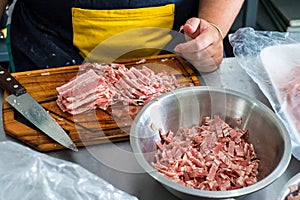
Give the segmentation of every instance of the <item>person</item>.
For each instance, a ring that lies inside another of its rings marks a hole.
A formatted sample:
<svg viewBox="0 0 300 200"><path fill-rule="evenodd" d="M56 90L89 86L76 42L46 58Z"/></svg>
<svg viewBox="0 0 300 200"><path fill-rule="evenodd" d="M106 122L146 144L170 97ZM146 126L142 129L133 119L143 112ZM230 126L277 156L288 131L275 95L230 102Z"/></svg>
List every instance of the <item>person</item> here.
<svg viewBox="0 0 300 200"><path fill-rule="evenodd" d="M10 57L10 66L12 71L22 71L81 64L88 53L97 44L111 36L127 29L141 27L153 26L183 31L187 40L174 46L174 51L189 60L199 71L206 72L211 72L218 68L223 59L223 38L229 31L243 4L244 0L161 0L142 1L132 0L127 1L121 0L100 0L96 1L80 0L69 0L65 1L55 0L50 1L44 0L1 0L0 5L0 15L2 16L8 5L9 19L9 23L7 29L7 37L8 49Z"/></svg>

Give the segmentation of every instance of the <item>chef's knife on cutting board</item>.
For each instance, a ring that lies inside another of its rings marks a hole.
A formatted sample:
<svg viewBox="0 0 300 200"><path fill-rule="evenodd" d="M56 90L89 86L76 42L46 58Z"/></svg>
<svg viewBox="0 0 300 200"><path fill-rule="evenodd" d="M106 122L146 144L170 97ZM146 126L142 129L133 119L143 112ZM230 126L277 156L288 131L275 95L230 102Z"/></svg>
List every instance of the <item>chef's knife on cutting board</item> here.
<svg viewBox="0 0 300 200"><path fill-rule="evenodd" d="M24 87L4 68L0 65L0 86L11 94L7 98L6 96L6 101L20 113L40 130L57 142L62 145L74 151L78 151L76 146L67 134L63 129L40 104L29 95Z"/></svg>

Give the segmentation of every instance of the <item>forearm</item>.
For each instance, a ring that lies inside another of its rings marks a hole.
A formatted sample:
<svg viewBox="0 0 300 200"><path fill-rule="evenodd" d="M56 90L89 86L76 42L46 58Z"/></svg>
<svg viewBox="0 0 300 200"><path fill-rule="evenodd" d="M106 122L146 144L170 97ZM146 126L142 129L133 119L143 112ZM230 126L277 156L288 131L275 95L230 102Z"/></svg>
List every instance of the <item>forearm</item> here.
<svg viewBox="0 0 300 200"><path fill-rule="evenodd" d="M1 19L4 13L9 0L0 0L0 19Z"/></svg>
<svg viewBox="0 0 300 200"><path fill-rule="evenodd" d="M205 19L206 20L218 26L221 30L224 36L228 33L231 27L241 8L243 4L244 0L200 0L199 7L199 18Z"/></svg>

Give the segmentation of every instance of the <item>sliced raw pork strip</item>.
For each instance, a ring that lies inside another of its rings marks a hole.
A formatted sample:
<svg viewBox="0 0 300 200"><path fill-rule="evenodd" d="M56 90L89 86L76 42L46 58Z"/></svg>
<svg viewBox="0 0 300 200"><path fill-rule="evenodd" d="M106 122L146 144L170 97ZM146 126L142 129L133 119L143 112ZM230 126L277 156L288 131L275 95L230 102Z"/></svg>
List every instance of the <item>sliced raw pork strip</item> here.
<svg viewBox="0 0 300 200"><path fill-rule="evenodd" d="M178 83L175 77L164 72L156 73L144 65L141 69L136 69L135 67L127 68L122 64L118 64L114 63L110 64L84 63L79 68L79 75L73 78L67 83L57 88L58 96L57 103L62 111L75 115L90 110L98 108L105 110L110 106L117 102L124 102L122 103L141 106L148 102L159 95L177 88L181 87Z"/></svg>
<svg viewBox="0 0 300 200"><path fill-rule="evenodd" d="M71 114L78 114L83 112L87 110L95 109L98 107L102 109L106 110L108 106L112 104L112 98L114 94L114 90L108 86L104 78L97 75L94 70L91 69L86 72L73 79L68 83L57 88L59 94L58 96L57 103L63 112L68 112Z"/></svg>

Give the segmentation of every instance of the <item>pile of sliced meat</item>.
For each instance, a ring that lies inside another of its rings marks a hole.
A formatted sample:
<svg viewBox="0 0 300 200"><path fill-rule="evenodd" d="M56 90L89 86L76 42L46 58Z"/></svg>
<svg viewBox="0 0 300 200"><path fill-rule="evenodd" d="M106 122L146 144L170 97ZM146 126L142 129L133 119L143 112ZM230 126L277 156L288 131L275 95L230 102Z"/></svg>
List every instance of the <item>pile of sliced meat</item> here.
<svg viewBox="0 0 300 200"><path fill-rule="evenodd" d="M248 131L238 128L239 126L232 128L216 115L213 119L206 117L203 118L201 125L190 128L182 128L175 134L170 131L166 134L159 129L161 140L157 142L157 149L153 166L161 173L168 178L180 184L197 189L216 191L222 191L236 189L248 186L257 182L257 178L259 162L255 153L253 145L247 142L248 135ZM241 119L238 119L238 123L241 124Z"/></svg>
<svg viewBox="0 0 300 200"><path fill-rule="evenodd" d="M105 110L110 106L117 102L123 101L122 102L134 105L143 105L152 99L163 93L176 89L180 86L174 76L168 75L165 71L158 73L156 73L148 67L144 66L140 69L134 67L128 68L121 64L109 64L85 63L79 67L80 74L65 84L57 88L58 96L57 103L61 110L74 115L90 110L98 108Z"/></svg>

